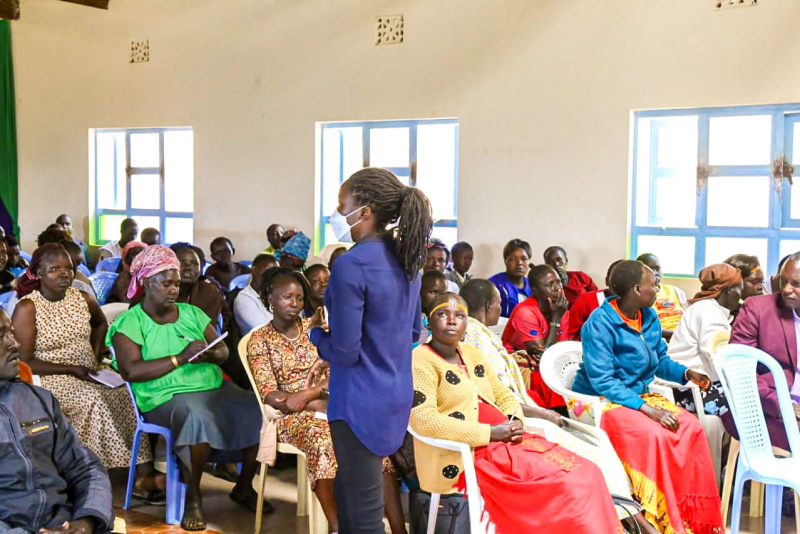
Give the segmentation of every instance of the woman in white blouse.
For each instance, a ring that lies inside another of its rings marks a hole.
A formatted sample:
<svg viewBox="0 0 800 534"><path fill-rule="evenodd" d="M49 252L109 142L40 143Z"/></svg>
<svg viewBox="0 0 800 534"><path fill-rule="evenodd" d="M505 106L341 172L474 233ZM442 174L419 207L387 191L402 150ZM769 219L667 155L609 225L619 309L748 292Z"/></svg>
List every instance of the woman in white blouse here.
<svg viewBox="0 0 800 534"><path fill-rule="evenodd" d="M713 367L710 343L712 337L717 331L731 331L732 312L738 309L742 295L743 282L740 270L726 264L714 264L703 269L698 276L702 285L701 291L692 299L672 337L669 344L668 355L675 361L693 370L706 374L711 379L712 383L708 391L701 391L704 404L703 408L707 414L720 416L729 411L719 379ZM686 388L674 388L676 404L691 412L697 412L690 389Z"/></svg>

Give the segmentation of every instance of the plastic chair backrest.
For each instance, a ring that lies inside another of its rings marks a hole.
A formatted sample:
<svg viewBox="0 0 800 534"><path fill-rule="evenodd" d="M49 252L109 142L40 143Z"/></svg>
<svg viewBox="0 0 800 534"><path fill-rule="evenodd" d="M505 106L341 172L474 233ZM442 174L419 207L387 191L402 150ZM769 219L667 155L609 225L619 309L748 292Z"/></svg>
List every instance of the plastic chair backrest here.
<svg viewBox="0 0 800 534"><path fill-rule="evenodd" d="M722 347L728 344L730 340L731 334L731 330L721 330L713 333L708 343L708 352L713 355Z"/></svg>
<svg viewBox="0 0 800 534"><path fill-rule="evenodd" d="M91 271L82 263L78 265L77 270L79 271L87 277L91 276Z"/></svg>
<svg viewBox="0 0 800 534"><path fill-rule="evenodd" d="M32 255L26 252L22 251L20 251L20 257L24 259L29 262L32 260Z"/></svg>
<svg viewBox="0 0 800 534"><path fill-rule="evenodd" d="M240 262L239 263L246 266L252 269L253 261L249 260L245 260Z"/></svg>
<svg viewBox="0 0 800 534"><path fill-rule="evenodd" d="M550 357L546 361L543 356L540 368L541 372L557 379L558 383L564 388L571 389L576 374L583 360L582 343L575 341L560 342L550 347L545 353Z"/></svg>
<svg viewBox="0 0 800 534"><path fill-rule="evenodd" d="M258 388L251 369L247 355L247 346L252 335L255 330L254 330L242 336L242 337L238 345L238 351L241 362L250 382L254 392L255 392L260 407L263 413L264 406L263 401L258 393Z"/></svg>
<svg viewBox="0 0 800 534"><path fill-rule="evenodd" d="M7 305L9 301L13 296L14 295L14 291L8 291L8 292L1 294L0 295L0 309L6 310Z"/></svg>
<svg viewBox="0 0 800 534"><path fill-rule="evenodd" d="M203 264L203 265L201 269L203 275L205 275L208 269L211 267L212 263L207 261Z"/></svg>
<svg viewBox="0 0 800 534"><path fill-rule="evenodd" d="M774 455L758 388L757 365L762 363L769 371L773 377L781 413L791 452L793 456L800 453L800 435L793 410L787 382L782 368L776 360L761 350L740 344L730 344L719 349L713 358L713 363L724 389L739 435L742 459L748 468L754 460L760 457L773 457Z"/></svg>
<svg viewBox="0 0 800 534"><path fill-rule="evenodd" d="M250 274L244 274L236 277L231 280L229 284L229 291L232 291L237 288L242 289L246 288L249 282Z"/></svg>
<svg viewBox="0 0 800 534"><path fill-rule="evenodd" d="M96 273L104 272L108 272L115 273L121 261L121 258L117 257L102 259L96 266Z"/></svg>
<svg viewBox="0 0 800 534"><path fill-rule="evenodd" d="M89 278L96 292L98 302L101 306L106 304L112 288L119 274L112 272L97 272L92 274Z"/></svg>

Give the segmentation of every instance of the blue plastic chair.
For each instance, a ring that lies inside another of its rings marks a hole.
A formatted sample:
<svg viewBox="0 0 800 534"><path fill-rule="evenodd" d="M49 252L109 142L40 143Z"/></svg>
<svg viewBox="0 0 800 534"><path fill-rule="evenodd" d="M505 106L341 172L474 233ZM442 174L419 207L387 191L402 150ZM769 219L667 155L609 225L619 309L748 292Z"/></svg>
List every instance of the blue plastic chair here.
<svg viewBox="0 0 800 534"><path fill-rule="evenodd" d="M125 511L129 509L135 479L136 461L142 434L157 434L163 436L167 443L166 504L166 524L179 525L183 517L187 484L180 482L180 477L178 461L174 453L174 439L169 428L153 424L145 421L138 408L135 397L130 384L126 383L137 419L137 425L134 436L124 507Z"/></svg>
<svg viewBox="0 0 800 534"><path fill-rule="evenodd" d="M6 310L7 305L9 301L13 296L14 295L14 291L8 291L8 292L1 294L0 295L0 309Z"/></svg>
<svg viewBox="0 0 800 534"><path fill-rule="evenodd" d="M250 260L240 261L239 263L248 267L252 269L253 261Z"/></svg>
<svg viewBox="0 0 800 534"><path fill-rule="evenodd" d="M109 272L116 273L118 267L122 259L118 257L114 257L112 258L107 258L97 263L96 269L96 273L105 272Z"/></svg>
<svg viewBox="0 0 800 534"><path fill-rule="evenodd" d="M81 264L78 265L77 270L79 271L87 277L90 277L92 273L91 272L85 265L81 263Z"/></svg>
<svg viewBox="0 0 800 534"><path fill-rule="evenodd" d="M738 344L731 344L719 349L713 359L714 366L720 378L735 423L740 436L740 449L734 483L731 526L731 534L738 534L740 529L741 509L744 483L749 480L763 483L766 489L765 534L776 534L780 532L781 524L782 490L784 486L792 488L796 494L800 493L800 456L800 436L784 372L776 360L761 350ZM788 458L775 456L766 423L758 388L756 368L758 364L766 365L774 380L780 409L792 456Z"/></svg>
<svg viewBox="0 0 800 534"><path fill-rule="evenodd" d="M112 288L119 274L112 272L97 272L90 275L89 278L95 290L98 302L101 306L106 304Z"/></svg>
<svg viewBox="0 0 800 534"><path fill-rule="evenodd" d="M244 274L236 277L231 280L229 284L229 291L232 291L237 288L242 289L246 288L249 282L250 274Z"/></svg>
<svg viewBox="0 0 800 534"><path fill-rule="evenodd" d="M14 268L10 268L10 270L15 277L15 278L19 278L27 269L18 267L12 267Z"/></svg>
<svg viewBox="0 0 800 534"><path fill-rule="evenodd" d="M30 263L30 262L32 259L32 255L26 252L22 251L20 251L20 257L21 257Z"/></svg>
<svg viewBox="0 0 800 534"><path fill-rule="evenodd" d="M201 271L203 275L205 275L208 269L211 267L212 263L207 261L206 261L201 268Z"/></svg>

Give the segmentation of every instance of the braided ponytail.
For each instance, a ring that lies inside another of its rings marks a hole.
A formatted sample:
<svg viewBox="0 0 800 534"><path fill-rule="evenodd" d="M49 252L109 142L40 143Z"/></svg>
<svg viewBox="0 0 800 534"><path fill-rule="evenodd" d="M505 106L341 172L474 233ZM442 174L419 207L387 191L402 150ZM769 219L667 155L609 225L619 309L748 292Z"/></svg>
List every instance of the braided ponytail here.
<svg viewBox="0 0 800 534"><path fill-rule="evenodd" d="M429 200L421 190L403 185L397 177L388 170L377 168L364 168L352 175L345 183L349 191L359 205L369 205L376 219L375 226L378 232L384 231L388 226L397 224L391 230L396 256L409 278L414 279L422 268L433 221L431 208Z"/></svg>

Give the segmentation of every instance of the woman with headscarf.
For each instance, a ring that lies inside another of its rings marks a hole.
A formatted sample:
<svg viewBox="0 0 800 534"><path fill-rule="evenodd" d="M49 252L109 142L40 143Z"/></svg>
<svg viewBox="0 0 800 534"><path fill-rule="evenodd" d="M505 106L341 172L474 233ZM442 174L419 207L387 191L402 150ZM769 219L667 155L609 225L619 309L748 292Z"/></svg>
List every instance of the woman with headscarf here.
<svg viewBox="0 0 800 534"><path fill-rule="evenodd" d="M735 267L724 263L711 265L700 271L699 278L703 288L689 301L690 305L683 315L669 343L668 354L673 360L710 377L711 385L707 391L701 391L705 413L721 416L728 411L722 387L713 366L709 343L715 332L731 330L732 313L739 308L743 287L741 271ZM691 412L697 411L690 389L675 388L675 403Z"/></svg>
<svg viewBox="0 0 800 534"><path fill-rule="evenodd" d="M16 292L20 298L12 318L16 337L20 343L19 356L41 379L41 385L55 396L85 446L97 454L107 469L128 468L131 460L131 448L137 421L128 395L124 388L111 389L92 379L106 350L103 341L107 328L106 319L94 296L71 287L74 274L71 258L61 244L49 243L38 248L34 253L28 269L19 279ZM136 495L150 501L163 501L164 478L155 476L149 442L144 439L138 453Z"/></svg>
<svg viewBox="0 0 800 534"><path fill-rule="evenodd" d="M181 463L182 478L188 484L182 528L186 530L203 530L206 526L200 490L200 482L205 464L214 454L219 462L231 459L219 457L224 452L238 452L242 462L242 469L237 483L229 495L232 500L251 509L256 510L257 495L251 484L258 465L256 459L261 423L261 414L255 397L227 381L223 381L219 365L228 358L228 349L224 343L218 343L208 350L204 350L217 336L211 319L196 306L177 302L181 283L181 264L173 251L164 246L154 245L146 249L133 260L131 267L132 279L127 295L136 304L117 318L111 326L106 337L106 344L114 346L120 375L131 384L138 406L146 421L170 428L175 440L174 451ZM266 511L272 508L265 502Z"/></svg>
<svg viewBox="0 0 800 534"><path fill-rule="evenodd" d="M127 303L131 301L127 298L127 293L131 280L130 268L133 260L138 254L149 246L141 241L131 241L122 249L122 259L117 271L118 275L113 285L107 301L109 303Z"/></svg>
<svg viewBox="0 0 800 534"><path fill-rule="evenodd" d="M305 264L308 258L310 250L311 242L310 238L302 232L298 231L289 238L280 253L275 253L281 267L290 269L301 272L305 271Z"/></svg>

